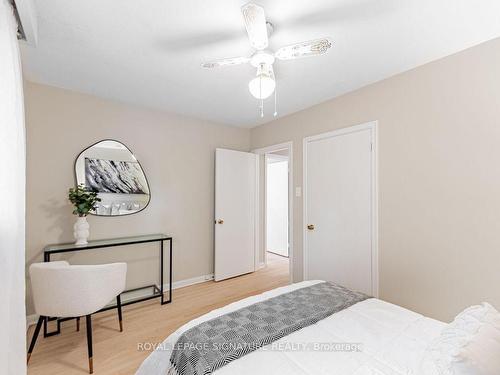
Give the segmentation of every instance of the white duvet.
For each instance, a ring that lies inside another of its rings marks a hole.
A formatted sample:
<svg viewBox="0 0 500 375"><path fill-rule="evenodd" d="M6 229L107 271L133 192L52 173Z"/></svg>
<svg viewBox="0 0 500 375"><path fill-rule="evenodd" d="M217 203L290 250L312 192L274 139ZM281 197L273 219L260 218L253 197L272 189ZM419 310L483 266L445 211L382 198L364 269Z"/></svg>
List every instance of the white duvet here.
<svg viewBox="0 0 500 375"><path fill-rule="evenodd" d="M250 375L259 374L288 375L392 375L411 374L434 375L420 369L427 345L438 335L445 324L392 304L372 298L358 303L315 324L293 333L275 342L272 351L269 347L260 349L232 362L216 371L215 375ZM315 284L321 281L306 281L268 291L262 294L244 299L213 311L187 323L167 338L160 347L145 360L137 371L137 375L166 375L170 365L169 360L171 353L169 349L184 331L202 322L266 299L297 289ZM338 351L339 346L330 345L334 350L314 350L318 343L355 344L361 351ZM300 351L295 349L303 348L306 343L308 349Z"/></svg>

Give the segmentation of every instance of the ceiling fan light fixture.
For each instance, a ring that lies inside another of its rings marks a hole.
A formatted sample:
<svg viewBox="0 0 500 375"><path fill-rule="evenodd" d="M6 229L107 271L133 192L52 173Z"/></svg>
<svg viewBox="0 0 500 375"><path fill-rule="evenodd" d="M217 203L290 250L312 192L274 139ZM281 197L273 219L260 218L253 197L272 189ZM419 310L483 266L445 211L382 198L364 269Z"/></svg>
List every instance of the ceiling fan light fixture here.
<svg viewBox="0 0 500 375"><path fill-rule="evenodd" d="M276 85L275 80L269 76L263 74L256 77L249 82L249 91L255 98L260 99L265 99L269 97L274 92Z"/></svg>
<svg viewBox="0 0 500 375"><path fill-rule="evenodd" d="M256 98L262 100L268 98L274 92L276 85L273 72L272 65L267 65L263 64L257 69L257 73L256 77L249 82L249 90L252 95Z"/></svg>

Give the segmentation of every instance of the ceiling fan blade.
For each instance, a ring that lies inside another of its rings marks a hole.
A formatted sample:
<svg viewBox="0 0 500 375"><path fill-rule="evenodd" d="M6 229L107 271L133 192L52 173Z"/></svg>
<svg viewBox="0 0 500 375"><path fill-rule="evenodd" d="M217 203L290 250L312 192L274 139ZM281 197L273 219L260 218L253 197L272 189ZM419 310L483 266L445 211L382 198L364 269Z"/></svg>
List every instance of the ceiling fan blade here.
<svg viewBox="0 0 500 375"><path fill-rule="evenodd" d="M275 57L280 60L287 60L310 56L314 56L319 55L326 54L332 46L332 42L330 38L322 38L314 40L305 42L303 42L287 46L281 48L275 53Z"/></svg>
<svg viewBox="0 0 500 375"><path fill-rule="evenodd" d="M242 64L250 61L250 58L246 57L234 57L232 58L225 58L207 62L202 63L202 67L205 68L213 68L225 66L236 65Z"/></svg>
<svg viewBox="0 0 500 375"><path fill-rule="evenodd" d="M262 7L253 3L247 3L241 8L245 23L245 26L247 31L251 46L257 50L262 50L268 47L268 37L266 21L264 10Z"/></svg>

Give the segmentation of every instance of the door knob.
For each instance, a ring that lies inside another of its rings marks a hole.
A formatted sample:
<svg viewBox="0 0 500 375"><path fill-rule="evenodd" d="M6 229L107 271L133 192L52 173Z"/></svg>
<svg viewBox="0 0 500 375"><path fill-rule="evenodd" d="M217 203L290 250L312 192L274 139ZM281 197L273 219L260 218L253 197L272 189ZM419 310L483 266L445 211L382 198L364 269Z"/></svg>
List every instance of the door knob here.
<svg viewBox="0 0 500 375"><path fill-rule="evenodd" d="M316 227L312 224L308 224L310 225L307 225L307 229L310 230L314 230L315 228Z"/></svg>
<svg viewBox="0 0 500 375"><path fill-rule="evenodd" d="M220 219L216 222L219 224L223 224L224 222L224 220Z"/></svg>

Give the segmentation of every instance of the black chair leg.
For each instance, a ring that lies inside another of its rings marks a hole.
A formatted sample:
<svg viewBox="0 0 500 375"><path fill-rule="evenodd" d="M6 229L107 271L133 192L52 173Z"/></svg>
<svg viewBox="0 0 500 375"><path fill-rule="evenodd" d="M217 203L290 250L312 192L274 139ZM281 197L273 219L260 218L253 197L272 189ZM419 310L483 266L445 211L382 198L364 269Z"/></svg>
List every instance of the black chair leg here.
<svg viewBox="0 0 500 375"><path fill-rule="evenodd" d="M119 294L116 298L117 304L118 316L119 320L120 332L123 332L122 315L121 297Z"/></svg>
<svg viewBox="0 0 500 375"><path fill-rule="evenodd" d="M90 315L86 315L86 319L87 337L88 350L89 372L91 374L93 374L93 358L92 337L92 330L91 315L89 314Z"/></svg>
<svg viewBox="0 0 500 375"><path fill-rule="evenodd" d="M80 317L77 317L76 320L76 331L80 331Z"/></svg>
<svg viewBox="0 0 500 375"><path fill-rule="evenodd" d="M28 364L33 350L36 343L37 338L41 329L42 325L45 320L45 318L44 316L40 316L37 322L33 336L28 350L27 357L27 362Z"/></svg>

